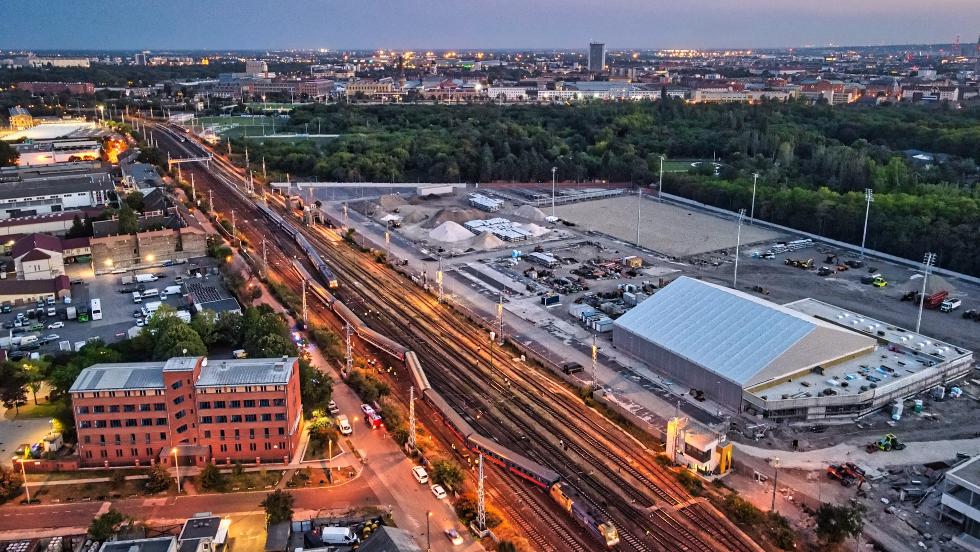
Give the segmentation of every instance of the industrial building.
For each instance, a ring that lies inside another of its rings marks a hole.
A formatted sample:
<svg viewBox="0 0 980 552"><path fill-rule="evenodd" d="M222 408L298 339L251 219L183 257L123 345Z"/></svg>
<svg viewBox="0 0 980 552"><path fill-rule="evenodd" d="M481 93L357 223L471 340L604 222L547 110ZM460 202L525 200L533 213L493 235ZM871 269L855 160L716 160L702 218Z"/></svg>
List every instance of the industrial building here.
<svg viewBox="0 0 980 552"><path fill-rule="evenodd" d="M798 421L859 416L965 375L972 368L973 352L812 299L779 305L739 291L682 276L619 318L612 327L615 347L641 360L675 382L730 409L778 421Z"/></svg>
<svg viewBox="0 0 980 552"><path fill-rule="evenodd" d="M941 518L960 525L963 530L962 534L954 538L953 542L960 545L969 550L980 550L980 456L976 456L949 470L945 475L943 482L943 491L940 504Z"/></svg>
<svg viewBox="0 0 980 552"><path fill-rule="evenodd" d="M34 178L18 176L0 182L0 219L27 216L105 206L114 199L114 181L107 172L94 173L87 174L51 174Z"/></svg>

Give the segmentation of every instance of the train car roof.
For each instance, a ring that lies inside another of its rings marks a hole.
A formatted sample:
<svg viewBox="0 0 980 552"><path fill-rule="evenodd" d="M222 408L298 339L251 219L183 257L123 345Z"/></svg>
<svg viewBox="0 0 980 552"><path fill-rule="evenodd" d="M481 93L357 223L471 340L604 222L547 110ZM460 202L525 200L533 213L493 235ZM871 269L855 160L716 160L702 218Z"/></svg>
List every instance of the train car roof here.
<svg viewBox="0 0 980 552"><path fill-rule="evenodd" d="M520 465L539 476L543 479L550 482L557 482L561 477L554 471L530 459L503 446L489 438L477 434L473 434L468 438L479 446L493 451L498 455L516 464Z"/></svg>
<svg viewBox="0 0 980 552"><path fill-rule="evenodd" d="M465 437L478 436L472 426L458 413L435 391L430 388L423 391L423 395L431 402L440 413L444 417Z"/></svg>

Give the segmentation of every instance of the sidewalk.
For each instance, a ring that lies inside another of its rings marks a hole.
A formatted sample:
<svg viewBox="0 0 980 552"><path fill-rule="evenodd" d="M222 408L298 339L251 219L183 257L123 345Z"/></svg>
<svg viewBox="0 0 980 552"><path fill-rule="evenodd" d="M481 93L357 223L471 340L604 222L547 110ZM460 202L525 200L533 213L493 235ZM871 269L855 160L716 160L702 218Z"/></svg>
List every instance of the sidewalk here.
<svg viewBox="0 0 980 552"><path fill-rule="evenodd" d="M980 454L980 437L975 439L947 440L924 442L907 442L905 450L881 451L869 454L860 445L839 444L831 447L800 452L776 451L736 442L734 446L740 452L760 459L778 456L782 467L810 470L822 470L832 463L838 464L847 461L882 469L890 466L920 464L954 459L959 452L974 456Z"/></svg>

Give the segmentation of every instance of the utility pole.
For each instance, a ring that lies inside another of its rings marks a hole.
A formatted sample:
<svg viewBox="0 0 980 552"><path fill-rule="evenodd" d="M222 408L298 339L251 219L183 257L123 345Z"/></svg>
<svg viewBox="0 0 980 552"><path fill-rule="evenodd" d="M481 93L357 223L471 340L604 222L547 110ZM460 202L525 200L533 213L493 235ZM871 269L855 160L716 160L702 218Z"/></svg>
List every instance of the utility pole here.
<svg viewBox="0 0 980 552"><path fill-rule="evenodd" d="M779 462L781 461L776 456L773 460L774 474L774 478L772 496L771 507L771 511L776 512L776 495L778 483Z"/></svg>
<svg viewBox="0 0 980 552"><path fill-rule="evenodd" d="M662 199L662 195L663 173L663 166L665 158L665 155L661 154L660 157L660 169L659 173L658 192L658 198Z"/></svg>
<svg viewBox="0 0 980 552"><path fill-rule="evenodd" d="M349 224L348 223L348 206L346 202L343 205L343 227L345 231L345 233L348 229Z"/></svg>
<svg viewBox="0 0 980 552"><path fill-rule="evenodd" d="M194 175L195 174L191 173L191 182L192 192L191 190L192 196L192 203L196 204L196 188L195 184Z"/></svg>
<svg viewBox="0 0 980 552"><path fill-rule="evenodd" d="M476 522L478 529L482 532L486 530L485 490L484 483L484 466L483 455L481 452L479 456L478 471L477 507L477 515Z"/></svg>
<svg viewBox="0 0 980 552"><path fill-rule="evenodd" d="M493 372L493 346L496 336L495 332L491 331L489 334L489 370L492 375Z"/></svg>
<svg viewBox="0 0 980 552"><path fill-rule="evenodd" d="M918 315L916 326L916 333L919 333L927 286L927 282L931 266L933 266L935 262L935 253L929 252L925 254L923 261L924 266L922 290L920 296Z"/></svg>
<svg viewBox="0 0 980 552"><path fill-rule="evenodd" d="M409 416L408 425L408 435L407 444L410 451L415 449L417 445L416 442L416 421L414 405L414 386L410 386Z"/></svg>
<svg viewBox="0 0 980 552"><path fill-rule="evenodd" d="M873 201L873 191L870 187L865 189L866 203L866 211L860 253L860 259L863 260L865 255L865 246L870 209L870 205Z"/></svg>
<svg viewBox="0 0 980 552"><path fill-rule="evenodd" d="M551 170L552 174L552 181L553 186L552 193L552 217L556 216L555 202L556 200L556 175L557 167L553 166Z"/></svg>
<svg viewBox="0 0 980 552"><path fill-rule="evenodd" d="M265 158L263 155L262 159L262 163L263 179L267 181L267 177L266 166Z"/></svg>
<svg viewBox="0 0 980 552"><path fill-rule="evenodd" d="M244 148L245 162L245 166L248 167L249 165L249 156L247 146L247 142Z"/></svg>
<svg viewBox="0 0 980 552"><path fill-rule="evenodd" d="M597 355L598 353L597 338L596 334L593 334L593 341L591 350L592 352L592 388L594 392L598 388L597 371Z"/></svg>
<svg viewBox="0 0 980 552"><path fill-rule="evenodd" d="M230 157L232 154L232 148L230 140L227 142L228 156Z"/></svg>
<svg viewBox="0 0 980 552"><path fill-rule="evenodd" d="M438 297L439 302L441 303L444 297L443 286L443 281L442 260L440 255L439 259L439 263L437 273Z"/></svg>
<svg viewBox="0 0 980 552"><path fill-rule="evenodd" d="M233 242L237 239L236 224L236 214L234 208L231 211L231 222L232 228L231 233Z"/></svg>
<svg viewBox="0 0 980 552"><path fill-rule="evenodd" d="M263 238L262 243L262 260L264 276L267 278L268 277L267 258L267 253L266 240L267 239Z"/></svg>
<svg viewBox="0 0 980 552"><path fill-rule="evenodd" d="M738 262L740 246L740 239L741 229L745 213L745 208L739 210L738 222L737 239L736 247L735 252L734 273L733 280L733 289L737 289L737 278Z"/></svg>
<svg viewBox="0 0 980 552"><path fill-rule="evenodd" d="M306 292L307 286L307 281L304 277L301 282L302 282L302 318L304 325L307 323L307 296Z"/></svg>
<svg viewBox="0 0 980 552"><path fill-rule="evenodd" d="M750 224L754 224L754 211L756 196L756 190L759 173L753 173L753 184L751 204L750 219Z"/></svg>
<svg viewBox="0 0 980 552"><path fill-rule="evenodd" d="M386 221L386 228L384 238L385 236L385 258L386 262L390 262L390 230L389 232L390 225L390 221Z"/></svg>
<svg viewBox="0 0 980 552"><path fill-rule="evenodd" d="M499 335L502 343L504 342L503 323L503 302L502 291L501 291L498 298L497 311L497 322Z"/></svg>
<svg viewBox="0 0 980 552"><path fill-rule="evenodd" d="M353 358L351 338L352 336L352 330L351 326L348 322L345 326L345 344L346 348L345 352L346 368L346 373L350 374L353 368Z"/></svg>

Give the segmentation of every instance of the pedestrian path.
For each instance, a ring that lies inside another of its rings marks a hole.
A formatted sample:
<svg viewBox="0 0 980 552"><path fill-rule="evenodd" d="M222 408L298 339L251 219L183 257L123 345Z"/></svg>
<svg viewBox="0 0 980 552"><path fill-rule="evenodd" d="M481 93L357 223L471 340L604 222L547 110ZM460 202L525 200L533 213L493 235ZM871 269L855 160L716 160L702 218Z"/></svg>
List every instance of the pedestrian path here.
<svg viewBox="0 0 980 552"><path fill-rule="evenodd" d="M762 459L778 457L780 466L786 468L795 468L809 470L823 470L830 464L838 464L848 461L880 469L892 466L923 464L954 459L960 453L972 456L980 454L980 439L945 440L924 442L906 442L906 449L883 452L867 453L862 445L840 444L825 448L798 452L794 451L776 451L741 443L735 442L734 446L741 453Z"/></svg>

